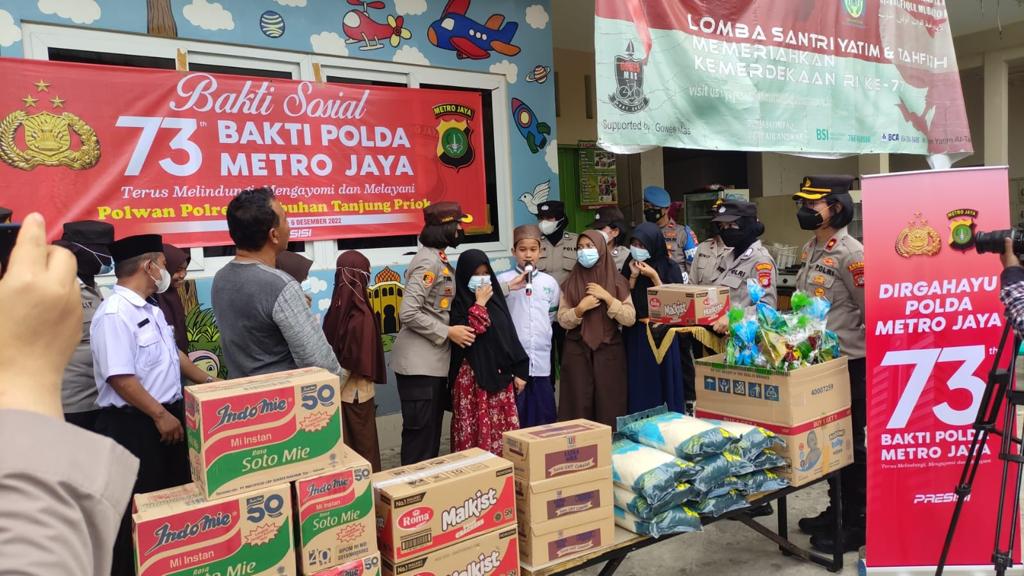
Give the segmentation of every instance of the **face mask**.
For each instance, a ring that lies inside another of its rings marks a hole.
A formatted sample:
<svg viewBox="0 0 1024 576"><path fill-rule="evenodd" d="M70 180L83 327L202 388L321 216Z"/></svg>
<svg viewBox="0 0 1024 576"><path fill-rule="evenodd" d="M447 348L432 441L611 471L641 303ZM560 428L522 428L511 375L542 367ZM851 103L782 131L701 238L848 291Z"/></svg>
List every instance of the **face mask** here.
<svg viewBox="0 0 1024 576"><path fill-rule="evenodd" d="M470 279L467 285L470 291L474 293L483 285L489 285L491 282L489 276L483 275L473 275Z"/></svg>
<svg viewBox="0 0 1024 576"><path fill-rule="evenodd" d="M747 235L742 229L733 228L725 229L724 227L721 231L721 237L725 245L729 247L735 247L741 244L746 239Z"/></svg>
<svg viewBox="0 0 1024 576"><path fill-rule="evenodd" d="M630 252L633 259L638 262L644 262L650 259L651 256L649 250L636 246L630 246Z"/></svg>
<svg viewBox="0 0 1024 576"><path fill-rule="evenodd" d="M459 229L456 232L455 238L451 241L450 246L451 248L455 248L462 244L466 240L466 235L465 230Z"/></svg>
<svg viewBox="0 0 1024 576"><path fill-rule="evenodd" d="M577 250L577 262L585 268L591 268L599 261L599 254L597 248L584 248Z"/></svg>
<svg viewBox="0 0 1024 576"><path fill-rule="evenodd" d="M171 275L166 269L159 267L160 275L159 280L152 278L156 284L156 293L161 294L167 291L171 283Z"/></svg>
<svg viewBox="0 0 1024 576"><path fill-rule="evenodd" d="M797 219L802 230L810 231L819 229L824 223L824 219L818 211L806 206L799 207L797 214Z"/></svg>
<svg viewBox="0 0 1024 576"><path fill-rule="evenodd" d="M97 275L106 275L111 273L114 269L112 257L110 255L99 253L77 243L72 243L76 246L92 254L100 264L100 269Z"/></svg>
<svg viewBox="0 0 1024 576"><path fill-rule="evenodd" d="M557 230L559 225L559 221L546 220L542 220L537 224L543 234L547 236L554 234Z"/></svg>
<svg viewBox="0 0 1024 576"><path fill-rule="evenodd" d="M368 284L370 274L363 270L354 268L342 267L342 278L341 282L351 289L361 301L366 301L365 294L364 283Z"/></svg>
<svg viewBox="0 0 1024 576"><path fill-rule="evenodd" d="M649 208L644 210L644 214L646 221L653 223L657 223L661 218L663 214L663 209L659 208Z"/></svg>

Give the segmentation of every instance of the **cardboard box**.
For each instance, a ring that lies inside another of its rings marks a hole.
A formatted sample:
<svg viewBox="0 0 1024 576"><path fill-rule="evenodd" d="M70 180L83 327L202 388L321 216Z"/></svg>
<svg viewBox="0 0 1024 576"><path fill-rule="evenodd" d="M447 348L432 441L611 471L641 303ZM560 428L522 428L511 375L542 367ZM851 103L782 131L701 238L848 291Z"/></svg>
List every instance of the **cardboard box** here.
<svg viewBox="0 0 1024 576"><path fill-rule="evenodd" d="M383 557L395 565L408 559L437 551L459 541L504 528L516 526L513 468L511 463L486 451L474 448L469 450L376 474L372 478L376 501L378 540Z"/></svg>
<svg viewBox="0 0 1024 576"><path fill-rule="evenodd" d="M382 558L383 574L387 576L519 576L519 552L516 528L512 527L463 540L446 548L414 558L394 563L386 558Z"/></svg>
<svg viewBox="0 0 1024 576"><path fill-rule="evenodd" d="M177 573L203 574L234 573L250 576L282 576L295 574L295 563L290 486L286 485L265 488L236 497L207 502L195 498L202 490L192 484L193 489L171 488L171 496L160 493L139 496L138 512L133 515L133 543L135 548L136 572L139 576L160 576Z"/></svg>
<svg viewBox="0 0 1024 576"><path fill-rule="evenodd" d="M729 289L725 287L698 286L683 284L665 284L655 287L649 287L647 296L650 320L658 323L689 326L700 325L711 325L728 312L730 305Z"/></svg>
<svg viewBox="0 0 1024 576"><path fill-rule="evenodd" d="M612 505L613 501L611 467L606 467L551 479L532 484L520 478L515 479L517 511L517 517L520 529L536 524L573 516Z"/></svg>
<svg viewBox="0 0 1024 576"><path fill-rule="evenodd" d="M370 482L371 470L369 462L347 447L343 445L341 463L337 469L319 476L299 480L294 483L298 533L296 547L300 554L300 569L306 574L369 556L377 551L376 534L376 518L374 514L374 497Z"/></svg>
<svg viewBox="0 0 1024 576"><path fill-rule="evenodd" d="M315 576L381 576L381 561L379 553L375 552L368 556L351 561L347 563L324 570L316 573Z"/></svg>
<svg viewBox="0 0 1024 576"><path fill-rule="evenodd" d="M549 564L591 553L614 544L614 506L610 505L605 508L587 512L585 522L578 522L584 515L574 518L565 518L537 525L525 532L519 532L520 557L523 565L535 570Z"/></svg>
<svg viewBox="0 0 1024 576"><path fill-rule="evenodd" d="M266 486L280 484L326 471L340 462L342 441L339 382L338 377L322 369L310 368L209 384L186 387L186 426L193 480L202 487L206 496L212 499L244 493Z"/></svg>
<svg viewBox="0 0 1024 576"><path fill-rule="evenodd" d="M517 477L529 483L533 483L572 474L611 466L611 430L609 426L583 419L569 421L508 432L504 434L503 456L513 463Z"/></svg>
<svg viewBox="0 0 1024 576"><path fill-rule="evenodd" d="M724 354L696 360L697 407L704 411L729 415L760 423L781 426L794 426L825 417L850 407L851 399L847 357L841 357L831 361L786 372L757 368L730 366L723 363Z"/></svg>
<svg viewBox="0 0 1024 576"><path fill-rule="evenodd" d="M781 456L786 459L788 465L786 469L778 472L780 476L787 479L792 486L801 486L818 479L853 462L853 429L850 409L846 408L830 415L795 426L785 427L729 415L709 412L699 408L697 412L698 417L758 425L774 432L786 442L786 447L774 449Z"/></svg>

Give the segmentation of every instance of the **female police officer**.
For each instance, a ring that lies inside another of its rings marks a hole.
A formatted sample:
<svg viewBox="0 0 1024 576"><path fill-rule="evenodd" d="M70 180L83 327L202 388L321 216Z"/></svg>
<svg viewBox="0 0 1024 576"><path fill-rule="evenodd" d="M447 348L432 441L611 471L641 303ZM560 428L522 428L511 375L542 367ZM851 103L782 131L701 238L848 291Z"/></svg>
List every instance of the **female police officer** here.
<svg viewBox="0 0 1024 576"><path fill-rule="evenodd" d="M841 352L849 358L848 366L851 388L854 450L854 464L841 473L845 549L852 552L865 544L866 485L865 410L865 369L864 276L863 245L846 230L854 215L854 206L849 192L854 176L834 176L811 176L804 178L800 190L794 196L798 206L797 219L802 230L814 231L814 237L802 247L802 266L797 277L796 288L810 295L827 298L831 303L826 325L839 336ZM812 535L811 543L814 548L830 553L833 545L831 510L827 510L816 517L802 519L799 523L800 529Z"/></svg>
<svg viewBox="0 0 1024 576"><path fill-rule="evenodd" d="M761 301L775 307L777 292L775 261L758 239L764 232L764 226L758 219L756 205L750 202L732 201L723 202L712 222L719 225L722 241L728 249L719 259L710 284L729 288L731 305L745 307L752 305L746 281L752 279L758 282L766 291ZM712 328L722 335L728 332L728 317L724 316Z"/></svg>

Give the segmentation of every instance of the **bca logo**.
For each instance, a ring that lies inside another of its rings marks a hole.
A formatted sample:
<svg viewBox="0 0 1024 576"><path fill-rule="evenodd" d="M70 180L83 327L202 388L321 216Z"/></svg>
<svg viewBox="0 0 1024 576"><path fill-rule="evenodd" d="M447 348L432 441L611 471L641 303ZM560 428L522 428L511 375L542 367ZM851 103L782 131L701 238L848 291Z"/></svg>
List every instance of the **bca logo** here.
<svg viewBox="0 0 1024 576"><path fill-rule="evenodd" d="M846 12L854 19L858 19L863 15L865 7L865 0L842 0Z"/></svg>

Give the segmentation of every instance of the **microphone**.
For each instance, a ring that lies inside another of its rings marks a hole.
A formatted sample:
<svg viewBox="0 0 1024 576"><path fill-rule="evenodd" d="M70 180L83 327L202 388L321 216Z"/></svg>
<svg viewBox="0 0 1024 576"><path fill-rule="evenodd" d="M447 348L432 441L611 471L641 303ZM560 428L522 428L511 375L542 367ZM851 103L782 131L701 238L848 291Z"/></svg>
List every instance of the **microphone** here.
<svg viewBox="0 0 1024 576"><path fill-rule="evenodd" d="M527 296L532 296L533 289L532 284L532 279L534 268L532 264L527 264L525 267L524 272L527 273L526 287L525 288Z"/></svg>

